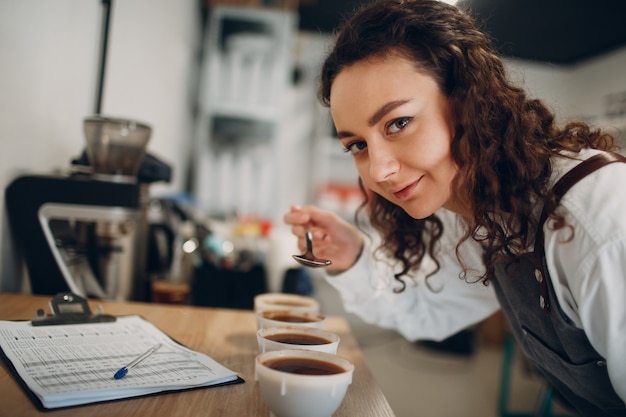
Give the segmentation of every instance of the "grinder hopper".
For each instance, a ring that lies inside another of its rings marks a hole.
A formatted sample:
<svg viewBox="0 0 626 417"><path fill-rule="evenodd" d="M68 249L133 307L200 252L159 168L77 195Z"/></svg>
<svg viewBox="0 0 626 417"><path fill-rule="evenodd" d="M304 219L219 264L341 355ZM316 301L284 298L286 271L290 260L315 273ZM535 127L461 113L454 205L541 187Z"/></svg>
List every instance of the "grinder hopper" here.
<svg viewBox="0 0 626 417"><path fill-rule="evenodd" d="M134 182L145 153L151 133L151 127L143 123L133 120L99 116L97 115L85 118L83 123L87 155L89 162L92 167L94 176L101 176L113 180Z"/></svg>

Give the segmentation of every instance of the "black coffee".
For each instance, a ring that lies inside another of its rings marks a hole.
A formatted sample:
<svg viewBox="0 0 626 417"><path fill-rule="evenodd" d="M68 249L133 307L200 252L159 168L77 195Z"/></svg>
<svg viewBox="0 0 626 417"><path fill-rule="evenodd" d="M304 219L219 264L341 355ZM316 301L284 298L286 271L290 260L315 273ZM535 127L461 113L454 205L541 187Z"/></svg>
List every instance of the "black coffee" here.
<svg viewBox="0 0 626 417"><path fill-rule="evenodd" d="M294 323L306 323L315 322L319 321L319 317L315 316L297 315L292 315L287 312L277 311L267 311L262 313L265 318L278 321Z"/></svg>
<svg viewBox="0 0 626 417"><path fill-rule="evenodd" d="M272 369L289 373L305 375L328 375L337 374L345 372L344 368L333 363L315 359L305 358L278 358L270 360L264 362L264 365Z"/></svg>
<svg viewBox="0 0 626 417"><path fill-rule="evenodd" d="M331 341L319 336L305 334L289 333L285 333L281 334L276 334L265 336L266 339L282 343L298 345L319 345L332 343Z"/></svg>
<svg viewBox="0 0 626 417"><path fill-rule="evenodd" d="M269 304L277 305L281 306L290 307L296 307L309 306L309 304L307 303L294 300L274 300L272 301L265 301Z"/></svg>

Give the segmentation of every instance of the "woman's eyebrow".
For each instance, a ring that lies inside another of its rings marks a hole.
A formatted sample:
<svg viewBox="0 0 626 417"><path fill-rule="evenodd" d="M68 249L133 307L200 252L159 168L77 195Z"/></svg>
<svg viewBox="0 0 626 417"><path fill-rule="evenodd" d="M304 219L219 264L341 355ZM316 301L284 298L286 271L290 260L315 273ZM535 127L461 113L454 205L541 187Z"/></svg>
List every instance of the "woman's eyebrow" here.
<svg viewBox="0 0 626 417"><path fill-rule="evenodd" d="M406 99L404 100L398 100L390 102L385 104L368 119L368 124L370 127L373 126L381 120L385 115L393 110L398 107L406 103L411 100Z"/></svg>
<svg viewBox="0 0 626 417"><path fill-rule="evenodd" d="M354 134L348 131L338 131L337 134L338 138L341 139L343 138L355 136Z"/></svg>
<svg viewBox="0 0 626 417"><path fill-rule="evenodd" d="M406 99L404 100L396 100L385 104L379 109L369 118L367 122L370 127L376 124L387 114L396 108L410 101L411 100ZM352 132L346 131L337 131L338 138L342 138L355 136Z"/></svg>

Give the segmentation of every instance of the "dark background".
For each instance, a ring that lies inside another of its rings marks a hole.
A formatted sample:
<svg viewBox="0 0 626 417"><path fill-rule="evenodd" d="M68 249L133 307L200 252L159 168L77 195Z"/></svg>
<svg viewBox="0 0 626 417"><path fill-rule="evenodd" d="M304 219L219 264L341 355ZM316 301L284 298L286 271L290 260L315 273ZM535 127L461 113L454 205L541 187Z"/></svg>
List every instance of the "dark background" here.
<svg viewBox="0 0 626 417"><path fill-rule="evenodd" d="M459 0L458 6L470 12L477 20L483 29L492 36L495 45L503 56L520 59L566 65L574 64L626 45L626 0ZM368 1L352 0L301 0L299 10L300 27L304 30L331 32L344 16L349 15L358 5Z"/></svg>

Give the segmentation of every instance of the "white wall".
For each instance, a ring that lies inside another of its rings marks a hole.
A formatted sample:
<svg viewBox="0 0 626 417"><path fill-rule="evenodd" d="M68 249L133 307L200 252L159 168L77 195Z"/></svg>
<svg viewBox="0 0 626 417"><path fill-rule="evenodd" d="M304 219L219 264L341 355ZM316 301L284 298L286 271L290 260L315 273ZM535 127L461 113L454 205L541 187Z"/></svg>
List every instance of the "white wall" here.
<svg viewBox="0 0 626 417"><path fill-rule="evenodd" d="M516 60L505 60L510 77L518 84L524 86L529 96L533 98L540 98L561 118L576 114L576 103L573 96L571 87L575 82L575 77L572 69L568 67L562 67L541 63Z"/></svg>
<svg viewBox="0 0 626 417"><path fill-rule="evenodd" d="M605 99L608 94L626 91L626 46L568 67L514 60L507 60L507 66L513 78L524 85L531 95L542 99L552 107L557 113L559 120L563 121L567 119L580 118L591 121L596 121L603 126L609 126L617 124L624 124L624 120L608 120L604 117L605 107Z"/></svg>
<svg viewBox="0 0 626 417"><path fill-rule="evenodd" d="M2 54L2 66L0 80L0 115L1 151L0 178L3 185L16 173L23 170L48 170L68 163L71 156L76 155L81 148L81 119L93 109L92 103L95 90L99 11L97 1L64 0L50 1L31 1L9 0L0 3L0 50Z"/></svg>
<svg viewBox="0 0 626 417"><path fill-rule="evenodd" d="M603 55L597 58L587 61L583 64L574 67L574 83L571 87L573 94L573 98L576 102L578 107L578 114L582 116L596 117L602 115L605 103L604 99L608 94L626 91L626 47Z"/></svg>
<svg viewBox="0 0 626 417"><path fill-rule="evenodd" d="M101 0L1 0L0 5L0 51L2 62L0 69L0 185L3 190L19 172L48 173L55 169L67 168L72 158L80 154L83 148L82 119L94 112L102 9ZM102 113L141 120L153 125L153 134L147 150L174 167L174 177L171 184L154 186L155 193L181 189L190 141L190 90L193 86L194 74L193 60L198 36L199 2L192 0L113 0L106 79ZM17 291L20 285L7 236L6 217L3 197L0 206L3 221L0 225L0 291Z"/></svg>

